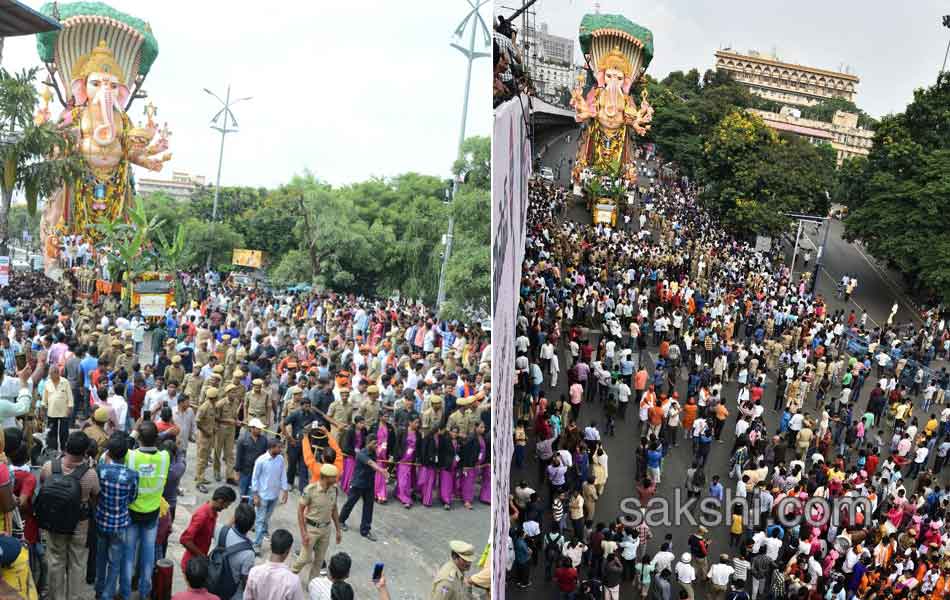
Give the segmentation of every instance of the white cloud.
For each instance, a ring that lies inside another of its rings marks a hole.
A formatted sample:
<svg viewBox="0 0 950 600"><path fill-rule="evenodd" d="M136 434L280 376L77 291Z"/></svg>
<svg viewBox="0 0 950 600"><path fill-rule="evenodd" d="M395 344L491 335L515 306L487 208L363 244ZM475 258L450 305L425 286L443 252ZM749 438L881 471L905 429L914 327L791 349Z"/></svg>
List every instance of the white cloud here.
<svg viewBox="0 0 950 600"><path fill-rule="evenodd" d="M411 171L447 177L455 157L466 71L465 57L449 46L454 29L470 8L464 0L442 0L335 2L293 0L289 2L178 0L149 3L132 0L110 0L110 6L149 22L159 44L159 54L144 87L159 110L157 120L170 123L172 160L159 176L168 176L172 169L202 174L213 182L217 166L219 134L208 127L218 102L200 90L206 87L223 97L228 83L232 84L232 96L254 98L233 108L242 131L227 137L221 184L275 187L306 169L335 185L359 181L373 175L388 176ZM466 135L490 135L490 58L474 62ZM2 65L11 70L39 64L33 36L6 39ZM143 102L137 101L129 112L134 121L142 119ZM43 2L26 0L37 9Z"/></svg>
<svg viewBox="0 0 950 600"><path fill-rule="evenodd" d="M754 49L767 53L775 49L782 60L833 70L846 64L860 78L856 105L875 116L902 111L913 98L914 89L935 84L950 32L941 26L941 16L950 13L947 3L940 0L917 0L907 5L879 0L799 0L795 2L780 2L776 0L660 0L646 3L629 0L600 0L601 13L620 14L654 31L655 57L647 73L662 79L669 71L712 68L714 50L728 45L739 51ZM550 33L576 39L579 23L585 13L593 12L593 2L585 0L540 0L535 5L536 23L548 22ZM575 61L582 61L578 43L575 52ZM499 1L495 5L516 5L521 3ZM496 9L497 14L510 14L509 10Z"/></svg>

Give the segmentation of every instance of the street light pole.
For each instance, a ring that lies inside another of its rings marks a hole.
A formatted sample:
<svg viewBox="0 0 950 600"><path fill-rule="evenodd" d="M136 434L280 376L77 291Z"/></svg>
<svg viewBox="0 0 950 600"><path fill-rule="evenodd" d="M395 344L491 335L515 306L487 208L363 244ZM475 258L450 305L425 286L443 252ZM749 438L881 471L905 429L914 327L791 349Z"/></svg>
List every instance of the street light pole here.
<svg viewBox="0 0 950 600"><path fill-rule="evenodd" d="M229 83L224 100L206 88L205 92L214 97L221 103L222 107L211 120L211 128L221 133L215 191L213 196L212 219L212 236L213 236L218 213L218 207L223 159L223 153L225 138L228 133L236 133L238 129L238 124L230 107L240 102L251 98L249 97L240 98L232 102L230 98L231 87ZM212 251L209 247L206 263L206 270L210 270L212 255ZM218 121L223 115L224 119L221 126L216 125ZM229 118L233 127L229 129Z"/></svg>
<svg viewBox="0 0 950 600"><path fill-rule="evenodd" d="M941 76L946 70L947 61L950 54L950 40L948 40L947 50L945 52L945 56L942 67L940 72ZM942 23L944 27L950 29L950 15L945 15L942 19Z"/></svg>
<svg viewBox="0 0 950 600"><path fill-rule="evenodd" d="M477 29L481 26L487 47L491 35L478 10L490 0L467 0L471 8L469 12L456 29L455 34L460 37L471 20L471 28L468 49L456 43L449 44L454 48L460 51L467 59L467 71L463 101L461 126L456 156L460 156L465 137L472 68L473 62L478 58L491 56L490 53L475 51ZM445 244L440 271L436 305L436 311L440 312L445 299L445 279L447 267L451 254L454 230L454 218L451 211L451 203L459 187L459 177L454 177L449 207L449 218Z"/></svg>

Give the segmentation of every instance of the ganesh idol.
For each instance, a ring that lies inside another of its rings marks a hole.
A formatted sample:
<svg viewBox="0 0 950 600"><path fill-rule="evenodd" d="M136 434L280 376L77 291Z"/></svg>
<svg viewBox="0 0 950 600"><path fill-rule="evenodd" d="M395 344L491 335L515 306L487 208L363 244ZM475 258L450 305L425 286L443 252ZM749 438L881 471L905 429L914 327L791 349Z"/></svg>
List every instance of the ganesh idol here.
<svg viewBox="0 0 950 600"><path fill-rule="evenodd" d="M48 240L65 235L79 235L93 243L102 237L95 225L123 219L132 203L131 165L138 165L157 172L172 155L154 156L168 150L168 127L159 131L153 119L155 111L151 105L146 109L147 123L142 126L134 126L124 109L130 94L124 72L103 40L92 51L78 59L73 66L70 89L72 98L58 123L69 142L69 151L79 153L84 167L80 177L70 182L50 199L41 221L41 235ZM48 111L45 106L39 115L47 115Z"/></svg>
<svg viewBox="0 0 950 600"><path fill-rule="evenodd" d="M619 169L626 180L635 181L636 171L633 164L634 144L635 135L646 135L652 120L653 110L648 101L646 89L642 93L640 107L636 105L629 93L634 80L630 60L617 47L599 58L596 67L596 83L585 96L579 85L573 90L571 103L575 110L575 121L588 124L580 136L574 174L576 179L584 168L598 174L614 173Z"/></svg>

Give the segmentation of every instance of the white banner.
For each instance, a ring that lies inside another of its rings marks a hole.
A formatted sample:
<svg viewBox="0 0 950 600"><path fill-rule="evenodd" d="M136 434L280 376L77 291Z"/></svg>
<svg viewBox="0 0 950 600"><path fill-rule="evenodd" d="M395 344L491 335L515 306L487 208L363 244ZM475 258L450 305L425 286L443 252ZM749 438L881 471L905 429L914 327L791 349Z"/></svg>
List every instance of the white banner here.
<svg viewBox="0 0 950 600"><path fill-rule="evenodd" d="M9 281L11 268L11 260L9 256L0 256L0 287L5 287L9 285Z"/></svg>
<svg viewBox="0 0 950 600"><path fill-rule="evenodd" d="M143 294L139 296L139 308L143 317L158 317L165 315L167 295L161 294Z"/></svg>
<svg viewBox="0 0 950 600"><path fill-rule="evenodd" d="M531 174L531 145L528 136L527 121L530 117L523 109L529 105L528 100L515 98L495 109L492 145L492 322L492 495L494 501L492 507L492 581L493 599L504 600L509 526L508 506L510 467L513 450L514 341L516 337L516 316L520 286L522 262L524 256L528 205L528 180Z"/></svg>

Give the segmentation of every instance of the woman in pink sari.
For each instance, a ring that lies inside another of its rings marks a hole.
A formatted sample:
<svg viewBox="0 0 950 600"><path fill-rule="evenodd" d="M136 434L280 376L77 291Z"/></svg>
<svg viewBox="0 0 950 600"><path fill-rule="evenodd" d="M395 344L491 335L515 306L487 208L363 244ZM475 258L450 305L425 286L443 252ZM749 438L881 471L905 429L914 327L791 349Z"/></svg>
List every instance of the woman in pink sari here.
<svg viewBox="0 0 950 600"><path fill-rule="evenodd" d="M479 499L482 503L490 505L492 485L491 480L491 457L490 438L485 435L487 429L483 421L477 425L476 429L479 439L479 458L477 464L477 468L480 475L480 490Z"/></svg>
<svg viewBox="0 0 950 600"><path fill-rule="evenodd" d="M355 457L358 451L364 447L365 441L368 435L367 426L362 416L358 415L354 419L354 427L348 429L343 438L343 443L341 449L344 453L343 466L343 471L340 481L340 486L344 493L348 493L349 487L355 470L356 462Z"/></svg>
<svg viewBox="0 0 950 600"><path fill-rule="evenodd" d="M418 478L417 472L418 454L421 448L422 439L418 431L421 424L419 417L414 417L409 423L408 428L396 435L396 443L393 450L393 455L398 461L396 467L396 497L407 509L412 507L413 480Z"/></svg>
<svg viewBox="0 0 950 600"><path fill-rule="evenodd" d="M479 422L476 426L475 430L465 443L461 457L462 472L461 479L461 494L465 507L471 511L475 495L475 489L476 481L483 472L483 468L488 456L488 447L485 437L485 426L483 422ZM491 489L487 485L483 477L482 484L482 495Z"/></svg>
<svg viewBox="0 0 950 600"><path fill-rule="evenodd" d="M452 502L455 496L458 483L457 477L460 460L461 444L458 439L459 431L458 427L453 426L449 431L441 433L438 452L439 462L439 484L440 496L445 510L450 510Z"/></svg>
<svg viewBox="0 0 950 600"><path fill-rule="evenodd" d="M391 445L394 441L394 434L389 425L389 415L384 409L379 416L379 422L376 433L377 445L376 458L376 462L385 468L388 468L390 454L389 450ZM375 497L378 502L384 504L388 501L387 479L381 473L377 473L375 477Z"/></svg>
<svg viewBox="0 0 950 600"><path fill-rule="evenodd" d="M418 452L420 465L418 471L416 484L423 506L431 507L438 474L439 457L438 453L440 434L438 429L434 429L421 439L421 447Z"/></svg>

